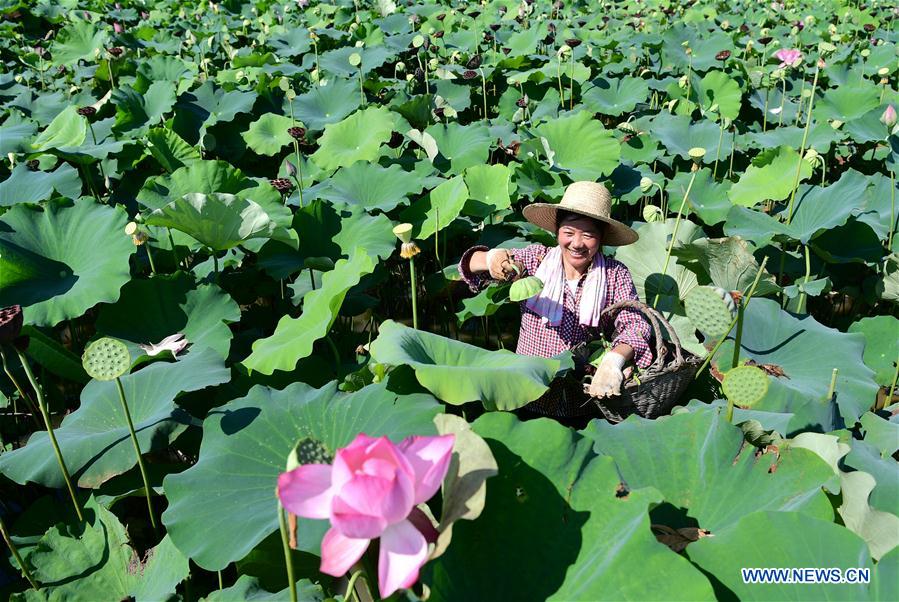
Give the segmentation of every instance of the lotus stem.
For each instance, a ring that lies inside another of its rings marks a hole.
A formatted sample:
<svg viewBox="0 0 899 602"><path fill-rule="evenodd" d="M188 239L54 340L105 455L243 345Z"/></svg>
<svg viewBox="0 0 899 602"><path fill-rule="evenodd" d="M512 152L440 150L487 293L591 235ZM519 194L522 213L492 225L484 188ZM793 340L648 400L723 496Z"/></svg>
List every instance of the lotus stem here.
<svg viewBox="0 0 899 602"><path fill-rule="evenodd" d="M736 148L736 127L734 127L732 135L732 148L731 150L729 164L727 178L732 177L733 169L733 164L734 156Z"/></svg>
<svg viewBox="0 0 899 602"><path fill-rule="evenodd" d="M217 255L215 251L211 249L210 250L212 255L214 266L214 272L216 281L218 281L219 273L219 265Z"/></svg>
<svg viewBox="0 0 899 602"><path fill-rule="evenodd" d="M175 258L176 266L176 271L178 267L181 264L181 260L178 255L175 243L170 228L166 227L168 239L172 248L172 251ZM186 260L185 261L185 269L187 269Z"/></svg>
<svg viewBox="0 0 899 602"><path fill-rule="evenodd" d="M737 366L739 362L741 344L743 328L744 306L740 301L738 308L736 319L736 330L733 354L732 355L732 362L731 366L732 368Z"/></svg>
<svg viewBox="0 0 899 602"><path fill-rule="evenodd" d="M326 335L324 338L330 349L334 358L335 366L335 372L338 376L340 374L341 362L339 351L330 336Z"/></svg>
<svg viewBox="0 0 899 602"><path fill-rule="evenodd" d="M671 240L668 247L662 273L663 278L667 273L667 269L669 264L673 246L675 243L679 227L683 212L683 209L687 202L693 183L694 183L697 171L693 171L683 200L679 207ZM652 304L654 310L656 306L661 292L657 292Z"/></svg>
<svg viewBox="0 0 899 602"><path fill-rule="evenodd" d="M34 404L33 400L25 392L22 386L14 376L8 365L5 353L4 354L1 347L0 350L0 360L2 360L4 371L28 406L32 414L32 418L37 426L41 427L36 417L38 411Z"/></svg>
<svg viewBox="0 0 899 602"><path fill-rule="evenodd" d="M360 63L359 68L359 72L360 94L361 106L365 105L364 85L363 72L361 62Z"/></svg>
<svg viewBox="0 0 899 602"><path fill-rule="evenodd" d="M763 134L766 130L767 124L767 117L769 98L769 94L770 90L766 87L765 101L763 115Z"/></svg>
<svg viewBox="0 0 899 602"><path fill-rule="evenodd" d="M801 173L801 168L811 122L814 98L820 66L816 65L812 85L807 117L799 154L799 159L793 185L787 212L787 226L791 223L794 200L798 186Z"/></svg>
<svg viewBox="0 0 899 602"><path fill-rule="evenodd" d="M40 410L47 430L49 438L76 512L79 522L84 520L81 507L77 499L71 477L66 465L53 429L47 405L42 392L33 373L28 360L25 354L16 347L16 350L22 366L31 385L35 392Z"/></svg>
<svg viewBox="0 0 899 602"><path fill-rule="evenodd" d="M560 103L563 109L564 107L564 98L562 85L561 74L561 55L557 53L557 78L560 97Z"/></svg>
<svg viewBox="0 0 899 602"><path fill-rule="evenodd" d="M806 82L803 74L802 83L799 98L799 104L795 121L795 126L798 127L802 112L803 105L804 101L804 96L803 98Z"/></svg>
<svg viewBox="0 0 899 602"><path fill-rule="evenodd" d="M570 80L569 83L569 109L573 111L573 71L574 59L573 55L575 51L573 49L569 56L570 58L569 62L570 66L569 75Z"/></svg>
<svg viewBox="0 0 899 602"><path fill-rule="evenodd" d="M313 270L310 266L309 270L309 274L311 286L313 291L316 290L316 289Z"/></svg>
<svg viewBox="0 0 899 602"><path fill-rule="evenodd" d="M39 73L41 81L41 90L44 91L45 87L44 74L43 61L42 56L39 56Z"/></svg>
<svg viewBox="0 0 899 602"><path fill-rule="evenodd" d="M82 175L86 181L89 189L93 195L97 202L100 202L100 198L95 186L92 178L89 173L87 169L84 165L79 164L79 167L82 173Z"/></svg>
<svg viewBox="0 0 899 602"><path fill-rule="evenodd" d="M488 119L487 107L486 98L486 78L482 68L477 69L480 73L482 81L482 92L483 112L483 116L485 123Z"/></svg>
<svg viewBox="0 0 899 602"><path fill-rule="evenodd" d="M144 244L148 257L149 263L151 268L151 272L154 276L157 274L154 261L152 252L150 248L149 240Z"/></svg>
<svg viewBox="0 0 899 602"><path fill-rule="evenodd" d="M221 591L224 589L223 584L223 579L222 572L223 571L220 570L216 571L217 575L218 586L218 590Z"/></svg>
<svg viewBox="0 0 899 602"><path fill-rule="evenodd" d="M890 179L891 201L890 224L888 239L888 245L887 247L888 251L892 249L892 245L896 222L895 203L895 174L893 170L890 170Z"/></svg>
<svg viewBox="0 0 899 602"><path fill-rule="evenodd" d="M807 284L811 274L809 248L807 244L804 245L805 267L805 276L802 284ZM800 293L797 309L797 313L807 313L805 310L806 297L807 297L806 293L803 289Z"/></svg>
<svg viewBox="0 0 899 602"><path fill-rule="evenodd" d="M115 82L114 78L113 67L114 61L110 59L108 62L110 82L111 90L115 88Z"/></svg>
<svg viewBox="0 0 899 602"><path fill-rule="evenodd" d="M294 140L295 155L297 160L298 188L300 204L301 209L304 205L303 198L303 183L302 166L300 153L298 141Z"/></svg>
<svg viewBox="0 0 899 602"><path fill-rule="evenodd" d="M832 372L831 379L826 400L831 402L834 398L836 383L837 378L839 370L838 368L833 368Z"/></svg>
<svg viewBox="0 0 899 602"><path fill-rule="evenodd" d="M891 402L897 385L897 380L899 380L899 356L897 356L896 365L887 398L886 403L888 406Z"/></svg>
<svg viewBox="0 0 899 602"><path fill-rule="evenodd" d="M719 139L716 151L716 157L713 170L713 180L715 180L717 172L718 163L720 156L721 145L723 140L724 130L723 118L720 124L720 128Z"/></svg>
<svg viewBox="0 0 899 602"><path fill-rule="evenodd" d="M413 328L418 330L417 309L417 295L416 278L414 262L414 257L409 257L410 275L410 283L411 297L413 320Z"/></svg>
<svg viewBox="0 0 899 602"><path fill-rule="evenodd" d="M739 311L736 317L734 317L726 333L722 335L697 371L694 378L698 378L703 371L710 363L712 359L731 331L737 322L740 316ZM761 276L764 271L768 258L766 255L763 259L756 276L748 292L742 299L742 306L745 310L754 293Z"/></svg>
<svg viewBox="0 0 899 602"><path fill-rule="evenodd" d="M28 582L32 589L38 591L39 589L17 548L12 540L10 535L1 516L0 518L0 533L16 560L24 577Z"/></svg>
<svg viewBox="0 0 899 602"><path fill-rule="evenodd" d="M783 110L786 94L786 81L785 76L781 76L782 89L782 93L780 105L779 120L778 124L780 127L783 123Z"/></svg>
<svg viewBox="0 0 899 602"><path fill-rule="evenodd" d="M297 602L297 592L288 534L286 520L284 514L285 512L278 502L277 510L279 522L279 527L284 555L286 572L290 590L290 598L291 602Z"/></svg>
<svg viewBox="0 0 899 602"><path fill-rule="evenodd" d="M136 434L120 377L115 379L122 407L128 426L130 435L134 448L145 491L145 495L151 524L155 532L159 533L155 517L151 497L151 490Z"/></svg>
<svg viewBox="0 0 899 602"><path fill-rule="evenodd" d="M349 580L346 591L345 599L351 595L352 595L355 600L359 601L359 596L354 590L357 579L362 575L364 571L363 569L359 569L352 574Z"/></svg>

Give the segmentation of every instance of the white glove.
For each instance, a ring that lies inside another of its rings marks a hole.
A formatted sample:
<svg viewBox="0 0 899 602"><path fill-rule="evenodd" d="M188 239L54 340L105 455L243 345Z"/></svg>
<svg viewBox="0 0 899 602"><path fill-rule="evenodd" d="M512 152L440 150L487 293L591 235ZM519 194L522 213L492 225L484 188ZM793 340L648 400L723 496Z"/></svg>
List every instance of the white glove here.
<svg viewBox="0 0 899 602"><path fill-rule="evenodd" d="M513 260L511 255L507 249L496 248L487 251L486 261L491 278L501 281L508 281L515 278L518 274L513 266Z"/></svg>
<svg viewBox="0 0 899 602"><path fill-rule="evenodd" d="M713 290L722 297L726 305L732 316L735 316L737 312L737 308L731 293L721 287L713 286Z"/></svg>
<svg viewBox="0 0 899 602"><path fill-rule="evenodd" d="M623 372L623 368L627 360L623 355L610 350L603 357L589 385L585 385L585 392L592 397L608 397L620 395L621 391L620 388L624 378Z"/></svg>

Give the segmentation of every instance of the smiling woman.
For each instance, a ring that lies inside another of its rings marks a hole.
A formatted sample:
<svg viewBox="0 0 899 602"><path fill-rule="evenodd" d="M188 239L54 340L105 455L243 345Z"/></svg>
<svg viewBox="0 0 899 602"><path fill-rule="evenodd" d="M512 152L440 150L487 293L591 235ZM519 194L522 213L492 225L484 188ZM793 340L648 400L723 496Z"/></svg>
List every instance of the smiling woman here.
<svg viewBox="0 0 899 602"><path fill-rule="evenodd" d="M611 342L611 350L604 355L588 391L594 397L619 395L625 366L630 361L645 368L653 361L649 345L650 327L640 314L632 310L622 310L616 315L602 314L602 310L620 301L638 299L630 273L623 264L602 254L601 245L623 246L635 242L639 236L631 228L611 218L611 194L599 183L581 181L569 185L560 204L535 203L525 208L524 215L528 221L555 234L558 245L550 248L538 243L519 249L491 249L479 245L466 251L459 264L460 272L473 292L494 281L507 281L526 276L537 276L545 285L540 293L521 303L522 317L516 353L548 358L583 343L602 337ZM558 379L547 393L527 406L524 411L561 418L590 418L597 410L587 399L579 383L572 379Z"/></svg>

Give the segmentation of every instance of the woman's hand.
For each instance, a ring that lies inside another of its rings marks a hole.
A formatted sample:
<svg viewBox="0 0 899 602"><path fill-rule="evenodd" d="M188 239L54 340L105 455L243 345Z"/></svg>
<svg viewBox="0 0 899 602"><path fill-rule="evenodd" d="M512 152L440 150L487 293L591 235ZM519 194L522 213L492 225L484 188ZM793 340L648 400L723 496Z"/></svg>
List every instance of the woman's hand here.
<svg viewBox="0 0 899 602"><path fill-rule="evenodd" d="M488 251L486 260L489 273L492 279L503 281L509 281L514 279L520 275L521 268L516 269L516 267L512 256L507 249L493 249Z"/></svg>
<svg viewBox="0 0 899 602"><path fill-rule="evenodd" d="M593 397L610 397L620 395L621 391L620 388L624 378L623 372L623 368L628 358L614 350L611 350L605 353L590 383L584 386L585 393Z"/></svg>

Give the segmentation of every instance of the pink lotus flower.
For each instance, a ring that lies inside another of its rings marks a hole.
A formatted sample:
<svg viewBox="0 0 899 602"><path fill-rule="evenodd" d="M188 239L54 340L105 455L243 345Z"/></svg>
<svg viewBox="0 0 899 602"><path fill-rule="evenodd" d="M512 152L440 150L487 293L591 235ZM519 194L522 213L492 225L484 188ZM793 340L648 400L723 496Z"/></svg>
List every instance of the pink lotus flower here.
<svg viewBox="0 0 899 602"><path fill-rule="evenodd" d="M123 27L119 22L115 21L113 23L113 28L115 33L119 34L123 33Z"/></svg>
<svg viewBox="0 0 899 602"><path fill-rule="evenodd" d="M425 502L437 492L448 470L455 436L412 436L395 445L385 437L374 438L361 433L347 447L337 450L333 464L306 464L279 475L277 493L283 507L293 514L308 518L330 520L331 526L322 540L321 572L338 577L344 575L362 556L372 539L380 537L378 580L381 597L386 598L400 588L407 588L417 581L420 568L428 560L428 540L423 531L434 539L436 534L425 516L416 506Z"/></svg>
<svg viewBox="0 0 899 602"><path fill-rule="evenodd" d="M799 50L791 49L781 49L775 53L775 57L781 61L779 68L790 67L795 67L801 63L803 56Z"/></svg>
<svg viewBox="0 0 899 602"><path fill-rule="evenodd" d="M880 121L890 128L896 124L897 120L897 113L894 107L890 103L887 107L881 116Z"/></svg>

